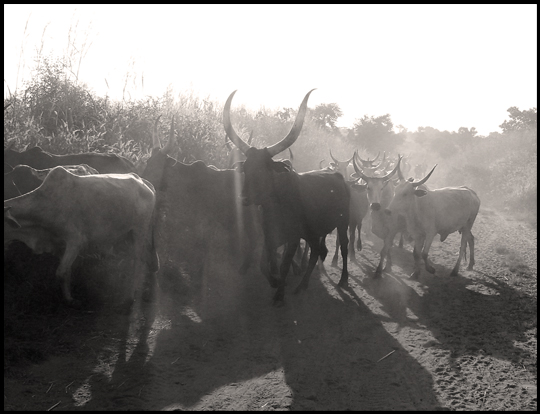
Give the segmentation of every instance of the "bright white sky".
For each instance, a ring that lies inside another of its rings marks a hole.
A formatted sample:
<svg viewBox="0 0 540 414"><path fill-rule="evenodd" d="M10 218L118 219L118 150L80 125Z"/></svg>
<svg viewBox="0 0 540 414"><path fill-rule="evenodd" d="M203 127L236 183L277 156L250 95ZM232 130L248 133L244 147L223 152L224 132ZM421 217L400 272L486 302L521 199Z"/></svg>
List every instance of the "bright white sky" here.
<svg viewBox="0 0 540 414"><path fill-rule="evenodd" d="M358 117L390 114L393 123L414 131L420 126L430 126L442 130L457 131L459 127L476 128L482 136L500 130L498 126L508 118L507 109L513 105L524 111L537 106L537 5L127 5L11 5L4 5L4 96L8 96L6 85L13 91L18 87L41 44L45 52L63 56L67 47L70 25L77 38L75 44L80 47L86 35L91 45L81 64L80 78L100 95L121 98L126 74L133 73L137 84L128 86L132 99L148 95L161 96L170 84L177 93L189 89L223 103L232 91L238 89L232 105L259 108L297 107L309 89L316 88L309 101L310 108L322 103L337 103L345 114L337 125L350 128Z"/></svg>

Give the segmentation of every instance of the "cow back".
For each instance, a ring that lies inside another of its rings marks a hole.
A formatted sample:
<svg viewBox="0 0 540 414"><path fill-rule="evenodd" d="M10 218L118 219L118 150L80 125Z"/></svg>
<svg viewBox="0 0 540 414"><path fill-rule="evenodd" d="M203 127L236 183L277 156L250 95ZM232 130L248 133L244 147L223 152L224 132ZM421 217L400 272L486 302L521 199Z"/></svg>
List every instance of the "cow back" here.
<svg viewBox="0 0 540 414"><path fill-rule="evenodd" d="M344 220L348 225L349 219L350 191L342 175L336 172L318 171L312 171L299 174L299 186L302 208L308 227L318 235L322 236L331 232L338 224Z"/></svg>

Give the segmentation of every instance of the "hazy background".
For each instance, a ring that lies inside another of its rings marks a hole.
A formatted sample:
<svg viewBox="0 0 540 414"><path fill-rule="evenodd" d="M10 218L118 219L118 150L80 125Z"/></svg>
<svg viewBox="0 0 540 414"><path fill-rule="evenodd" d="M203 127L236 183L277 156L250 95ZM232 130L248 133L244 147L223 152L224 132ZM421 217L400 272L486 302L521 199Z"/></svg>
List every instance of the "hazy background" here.
<svg viewBox="0 0 540 414"><path fill-rule="evenodd" d="M411 130L423 125L453 132L461 127L474 128L483 136L497 130L510 105L525 109L537 106L537 5L12 5L4 5L4 97L18 89L29 77L35 53L60 56L73 53L80 66L74 69L78 77L99 95L128 99L162 95L170 84L175 91L188 90L223 102L232 91L238 89L235 100L250 108L297 107L305 93L312 88L318 88L310 99L310 107L323 103L338 103L343 113L336 125L350 128L357 117L391 114L394 125L402 125Z"/></svg>

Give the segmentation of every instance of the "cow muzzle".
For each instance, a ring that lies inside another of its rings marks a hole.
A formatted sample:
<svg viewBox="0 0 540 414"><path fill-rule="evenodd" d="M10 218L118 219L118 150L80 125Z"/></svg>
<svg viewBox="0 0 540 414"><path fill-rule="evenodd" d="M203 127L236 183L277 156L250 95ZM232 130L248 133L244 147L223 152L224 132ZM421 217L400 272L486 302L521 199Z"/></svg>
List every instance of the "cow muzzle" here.
<svg viewBox="0 0 540 414"><path fill-rule="evenodd" d="M379 211L381 207L380 203L372 203L371 205L371 209L374 211Z"/></svg>

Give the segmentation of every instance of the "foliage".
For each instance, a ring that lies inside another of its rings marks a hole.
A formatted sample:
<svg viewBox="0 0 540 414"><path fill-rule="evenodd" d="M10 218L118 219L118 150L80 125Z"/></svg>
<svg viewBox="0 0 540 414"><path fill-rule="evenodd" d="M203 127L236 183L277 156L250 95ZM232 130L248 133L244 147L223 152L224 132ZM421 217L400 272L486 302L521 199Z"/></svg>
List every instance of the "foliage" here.
<svg viewBox="0 0 540 414"><path fill-rule="evenodd" d="M509 113L510 120L505 120L499 127L506 133L517 131L521 131L533 129L537 129L537 108L532 108L528 110L521 111L516 107L511 107L507 110Z"/></svg>
<svg viewBox="0 0 540 414"><path fill-rule="evenodd" d="M312 112L311 116L313 121L320 127L327 130L336 132L338 128L336 124L337 120L343 115L343 113L339 106L335 103L328 104L321 104L316 107Z"/></svg>
<svg viewBox="0 0 540 414"><path fill-rule="evenodd" d="M221 168L226 167L228 149L222 122L223 105L186 91L175 95L170 87L162 96L118 102L94 94L86 85L78 83L67 64L48 57L41 57L36 62L34 76L22 91L16 92L4 104L11 104L4 112L4 145L14 142L17 149L22 150L37 145L50 152L59 154L95 151L117 153L130 159L142 169L152 147L152 128L156 117L162 116L159 128L162 137L168 137L173 115L178 147L175 158L186 163L198 159ZM428 183L433 188L452 185L467 185L477 191L483 203L526 212L536 217L537 171L537 125L536 108L522 111L515 107L508 108L509 118L500 125L503 133L493 132L486 137L479 136L475 128L460 128L456 131L441 131L428 126L410 132L402 125L395 127L389 114L378 116L363 116L357 119L352 128L337 128L337 122L343 113L337 104L331 103L308 109L301 135L292 147L295 168L299 171L317 170L322 159L327 166L330 148L335 157L342 160L350 158L356 149L365 158L373 157L381 150L392 156L406 154L411 165L424 164L428 172L434 164L439 164ZM274 144L288 133L296 117L297 108L272 110L262 107L257 112L233 105L231 119L236 131L245 139L253 132L253 145L260 148ZM288 151L275 158L289 156Z"/></svg>

